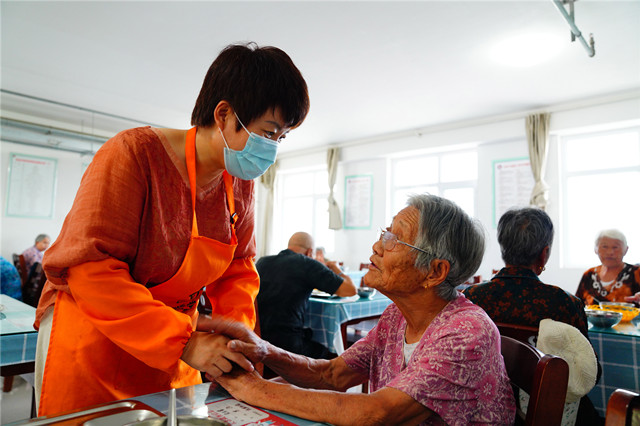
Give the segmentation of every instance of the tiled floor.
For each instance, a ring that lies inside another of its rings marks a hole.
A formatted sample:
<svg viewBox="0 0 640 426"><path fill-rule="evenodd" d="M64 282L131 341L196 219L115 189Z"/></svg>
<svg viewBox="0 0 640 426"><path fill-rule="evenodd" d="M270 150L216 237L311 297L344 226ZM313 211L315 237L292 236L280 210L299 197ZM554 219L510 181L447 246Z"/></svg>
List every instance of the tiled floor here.
<svg viewBox="0 0 640 426"><path fill-rule="evenodd" d="M32 387L30 382L33 382L33 374L20 376L15 376L11 392L2 392L0 389L0 424L3 425L13 422L30 418L32 395ZM0 377L0 383L3 383L4 378Z"/></svg>

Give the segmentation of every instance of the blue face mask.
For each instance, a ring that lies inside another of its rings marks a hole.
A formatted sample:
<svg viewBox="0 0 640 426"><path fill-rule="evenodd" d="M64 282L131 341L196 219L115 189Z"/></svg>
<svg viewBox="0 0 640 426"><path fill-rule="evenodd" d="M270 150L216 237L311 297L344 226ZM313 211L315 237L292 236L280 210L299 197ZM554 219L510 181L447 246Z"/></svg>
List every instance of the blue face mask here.
<svg viewBox="0 0 640 426"><path fill-rule="evenodd" d="M224 152L225 169L232 175L238 178L246 180L252 180L264 174L269 167L275 162L278 148L278 143L267 138L248 131L236 115L238 121L249 135L249 137L243 150L241 151L230 149L222 132L219 127L225 145Z"/></svg>

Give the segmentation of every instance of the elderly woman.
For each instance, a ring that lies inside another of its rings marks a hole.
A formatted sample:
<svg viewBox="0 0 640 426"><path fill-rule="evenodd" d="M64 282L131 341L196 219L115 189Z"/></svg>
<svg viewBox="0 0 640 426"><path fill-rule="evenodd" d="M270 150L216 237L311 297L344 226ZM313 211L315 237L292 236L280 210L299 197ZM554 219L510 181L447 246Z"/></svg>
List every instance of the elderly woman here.
<svg viewBox="0 0 640 426"><path fill-rule="evenodd" d="M528 207L508 210L500 219L497 227L498 240L505 265L489 282L469 287L463 291L465 296L474 303L483 308L494 322L539 327L542 319L549 318L575 327L588 339L588 324L582 301L559 287L543 283L538 277L542 273L549 258L554 234L553 224L547 213L538 208ZM599 425L599 416L587 396L582 396L580 403L575 424L582 425ZM599 379L602 367L598 364L597 377Z"/></svg>
<svg viewBox="0 0 640 426"><path fill-rule="evenodd" d="M595 252L600 259L601 265L589 269L584 273L577 289L576 296L580 297L587 305L603 301L634 302L640 306L640 267L622 262L628 250L626 239L623 233L614 229L602 230L595 240Z"/></svg>
<svg viewBox="0 0 640 426"><path fill-rule="evenodd" d="M485 312L456 291L455 287L473 275L483 259L484 237L480 227L452 202L430 194L411 197L407 206L395 216L390 227L382 231L379 240L374 243L369 270L364 278L365 284L388 296L393 302L383 313L377 326L340 356L330 361L312 359L286 352L261 340L242 325L214 319L215 330L236 339L227 343L230 349L241 352L254 362L263 362L290 383L278 383L262 379L257 373L235 371L215 379L235 397L251 404L309 419L334 424L445 424L454 425L483 424L512 424L515 414L513 395L500 351L500 337L497 329ZM370 380L371 394L344 393L346 389Z"/></svg>
<svg viewBox="0 0 640 426"><path fill-rule="evenodd" d="M538 277L542 273L549 258L554 234L553 224L549 216L542 209L528 207L509 210L500 218L497 229L498 240L505 265L489 282L467 288L463 291L467 298L484 309L493 320L497 322L538 327L541 320L547 318L566 323L575 327L588 339L588 327L583 303L577 298L558 287L541 282Z"/></svg>

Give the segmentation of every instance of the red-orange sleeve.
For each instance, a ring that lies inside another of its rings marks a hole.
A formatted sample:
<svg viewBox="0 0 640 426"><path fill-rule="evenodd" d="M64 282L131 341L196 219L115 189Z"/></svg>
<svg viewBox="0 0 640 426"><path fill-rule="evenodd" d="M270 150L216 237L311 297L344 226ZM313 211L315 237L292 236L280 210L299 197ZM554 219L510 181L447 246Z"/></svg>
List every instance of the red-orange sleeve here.
<svg viewBox="0 0 640 426"><path fill-rule="evenodd" d="M241 322L248 326L251 330L255 327L256 317L254 302L259 290L259 277L252 258L236 258L231 263L223 275L215 282L207 286L206 293L212 304L212 315L221 315L226 318Z"/></svg>
<svg viewBox="0 0 640 426"><path fill-rule="evenodd" d="M134 281L129 272L129 268L126 263L113 258L109 258L98 262L88 262L69 268L68 283L71 294L80 309L94 326L110 340L124 350L151 367L170 372L174 369L193 330L191 319L188 315L179 312L154 299L146 287Z"/></svg>

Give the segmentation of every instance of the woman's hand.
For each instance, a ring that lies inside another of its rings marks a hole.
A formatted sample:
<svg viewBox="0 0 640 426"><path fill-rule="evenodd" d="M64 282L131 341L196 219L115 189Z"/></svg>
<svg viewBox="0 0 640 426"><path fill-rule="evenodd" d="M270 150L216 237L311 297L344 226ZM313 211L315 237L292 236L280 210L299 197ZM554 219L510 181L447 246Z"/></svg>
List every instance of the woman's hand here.
<svg viewBox="0 0 640 426"><path fill-rule="evenodd" d="M215 379L223 374L231 371L233 367L232 361L246 371L254 371L253 365L245 356L238 352L230 350L227 346L229 338L217 333L194 331L191 336L184 349L181 359L190 366L198 370L206 373L208 377Z"/></svg>
<svg viewBox="0 0 640 426"><path fill-rule="evenodd" d="M239 369L235 369L230 373L219 376L214 380L228 391L235 399L252 404L256 403L252 395L259 395L265 381L256 371L248 372Z"/></svg>
<svg viewBox="0 0 640 426"><path fill-rule="evenodd" d="M625 301L630 302L635 302L636 304L640 304L640 292L639 292L634 295L625 297Z"/></svg>
<svg viewBox="0 0 640 426"><path fill-rule="evenodd" d="M210 330L214 330L218 334L224 335L233 340L228 341L227 348L239 355L243 355L254 363L263 362L268 353L268 343L258 337L254 332L250 330L242 323L233 321L226 320L220 317L206 319L206 323ZM200 322L197 327L200 328Z"/></svg>

